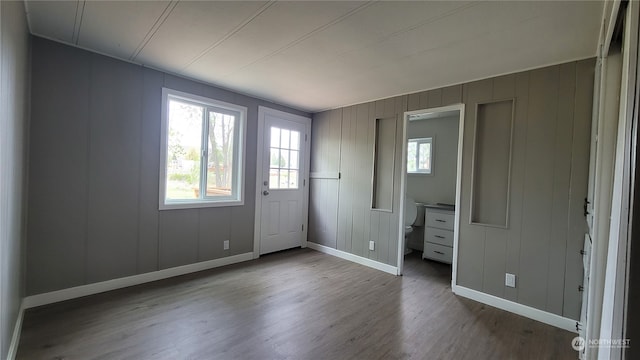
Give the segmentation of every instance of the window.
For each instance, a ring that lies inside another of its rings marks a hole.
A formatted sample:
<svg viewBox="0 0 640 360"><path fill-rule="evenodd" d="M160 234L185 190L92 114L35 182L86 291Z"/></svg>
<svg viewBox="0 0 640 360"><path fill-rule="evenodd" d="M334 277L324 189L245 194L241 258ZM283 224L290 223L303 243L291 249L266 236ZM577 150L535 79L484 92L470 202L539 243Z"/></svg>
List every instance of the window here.
<svg viewBox="0 0 640 360"><path fill-rule="evenodd" d="M160 186L160 209L167 209L243 205L244 146L245 138L246 108L239 106L163 88L162 140Z"/></svg>
<svg viewBox="0 0 640 360"><path fill-rule="evenodd" d="M407 164L407 172L415 174L432 174L433 166L433 137L427 138L411 139L408 141Z"/></svg>
<svg viewBox="0 0 640 360"><path fill-rule="evenodd" d="M292 130L283 129L276 127L270 127L270 154L269 189L298 189L299 169L300 137L300 132Z"/></svg>

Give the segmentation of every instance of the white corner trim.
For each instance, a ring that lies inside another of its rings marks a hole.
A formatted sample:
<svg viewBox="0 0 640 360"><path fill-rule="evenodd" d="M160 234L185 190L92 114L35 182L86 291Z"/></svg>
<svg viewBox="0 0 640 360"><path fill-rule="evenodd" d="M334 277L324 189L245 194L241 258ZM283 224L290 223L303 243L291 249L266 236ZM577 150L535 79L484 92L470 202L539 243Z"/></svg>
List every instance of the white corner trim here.
<svg viewBox="0 0 640 360"><path fill-rule="evenodd" d="M17 354L20 338L22 327L23 319L25 308L25 304L24 299L21 303L16 321L7 355L7 360L14 360Z"/></svg>
<svg viewBox="0 0 640 360"><path fill-rule="evenodd" d="M457 285L453 285L452 289L455 294L467 298L528 318L575 333L577 333L576 326L577 321L575 320L541 310L525 305L501 298L475 290Z"/></svg>
<svg viewBox="0 0 640 360"><path fill-rule="evenodd" d="M359 256L339 250L315 243L309 241L307 244L308 248L327 254L341 258L347 260L369 267L385 272L389 273L393 275L398 275L398 268L390 265Z"/></svg>
<svg viewBox="0 0 640 360"><path fill-rule="evenodd" d="M253 252L236 255L190 264L137 275L110 280L39 294L25 297L23 301L23 305L25 309L95 294L145 283L210 269L246 261L253 259Z"/></svg>

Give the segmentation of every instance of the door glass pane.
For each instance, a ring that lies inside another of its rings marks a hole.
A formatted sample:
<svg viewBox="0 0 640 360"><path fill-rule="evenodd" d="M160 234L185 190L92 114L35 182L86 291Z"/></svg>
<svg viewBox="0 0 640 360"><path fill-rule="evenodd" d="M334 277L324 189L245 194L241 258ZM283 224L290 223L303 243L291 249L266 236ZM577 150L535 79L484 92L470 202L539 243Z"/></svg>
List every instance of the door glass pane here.
<svg viewBox="0 0 640 360"><path fill-rule="evenodd" d="M297 131L291 131L290 136L291 146L290 148L294 150L299 150L300 144L300 133Z"/></svg>
<svg viewBox="0 0 640 360"><path fill-rule="evenodd" d="M269 176L269 188L272 189L278 189L279 185L279 175L278 177L279 170L277 169L270 169Z"/></svg>
<svg viewBox="0 0 640 360"><path fill-rule="evenodd" d="M271 134L269 154L270 174L269 189L297 189L299 181L300 154L299 150L300 146L300 132L286 129L271 127Z"/></svg>
<svg viewBox="0 0 640 360"><path fill-rule="evenodd" d="M280 168L287 169L289 168L289 150L281 149L280 152Z"/></svg>
<svg viewBox="0 0 640 360"><path fill-rule="evenodd" d="M201 149L202 139L202 128L204 109L203 107L170 99L169 104L168 133L168 142L166 164L167 169L166 199L173 200L195 199L200 198Z"/></svg>
<svg viewBox="0 0 640 360"><path fill-rule="evenodd" d="M289 173L289 188L297 189L298 187L298 171L296 170L290 170Z"/></svg>
<svg viewBox="0 0 640 360"><path fill-rule="evenodd" d="M231 115L209 111L208 145L207 182L206 196L230 196L233 177L233 138L235 122L235 117Z"/></svg>
<svg viewBox="0 0 640 360"><path fill-rule="evenodd" d="M282 129L281 132L281 148L288 149L290 148L290 131L285 129Z"/></svg>
<svg viewBox="0 0 640 360"><path fill-rule="evenodd" d="M276 127L271 127L271 135L270 133L271 139L271 147L276 147L277 149L280 145L280 129Z"/></svg>
<svg viewBox="0 0 640 360"><path fill-rule="evenodd" d="M280 163L280 150L275 148L271 148L270 151L270 168L278 168Z"/></svg>
<svg viewBox="0 0 640 360"><path fill-rule="evenodd" d="M289 177L288 170L280 170L280 175L279 188L284 189L289 188Z"/></svg>
<svg viewBox="0 0 640 360"><path fill-rule="evenodd" d="M298 169L299 167L298 160L299 152L294 150L291 150L290 153L290 168L293 169Z"/></svg>

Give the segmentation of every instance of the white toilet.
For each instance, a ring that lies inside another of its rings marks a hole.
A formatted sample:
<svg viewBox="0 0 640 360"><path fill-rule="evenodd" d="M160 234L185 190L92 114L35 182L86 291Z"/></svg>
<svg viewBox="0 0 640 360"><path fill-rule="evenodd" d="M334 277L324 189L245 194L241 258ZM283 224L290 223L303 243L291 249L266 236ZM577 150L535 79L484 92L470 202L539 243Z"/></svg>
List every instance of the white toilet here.
<svg viewBox="0 0 640 360"><path fill-rule="evenodd" d="M405 199L404 208L404 215L405 235L405 239L413 230L413 224L415 223L417 215L417 206L413 198L407 196Z"/></svg>
<svg viewBox="0 0 640 360"><path fill-rule="evenodd" d="M412 198L407 196L405 199L404 207L405 245L405 255L411 252L411 250L408 246L408 239L409 235L413 232L415 226L424 226L424 207L422 203L416 203Z"/></svg>

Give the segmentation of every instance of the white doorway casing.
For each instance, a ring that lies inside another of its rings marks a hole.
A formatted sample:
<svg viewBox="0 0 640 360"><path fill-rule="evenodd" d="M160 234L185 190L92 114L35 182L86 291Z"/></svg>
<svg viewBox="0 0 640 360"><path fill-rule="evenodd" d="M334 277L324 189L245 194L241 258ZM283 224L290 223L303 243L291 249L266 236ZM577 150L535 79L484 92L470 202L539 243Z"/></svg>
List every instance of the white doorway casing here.
<svg viewBox="0 0 640 360"><path fill-rule="evenodd" d="M462 162L464 131L464 104L456 104L447 106L418 110L405 112L403 119L402 154L401 189L400 207L398 233L398 255L397 266L398 275L402 275L404 262L404 250L405 246L404 227L404 212L407 182L407 148L408 136L407 132L409 117L413 115L432 113L440 113L458 111L459 115L456 178L456 188L455 205L456 209L454 217L454 239L452 269L452 289L456 283L458 244L459 233L461 192L462 180Z"/></svg>
<svg viewBox="0 0 640 360"><path fill-rule="evenodd" d="M269 164L264 161L270 157L265 156L265 139L268 134L267 123L270 121L276 121L280 123L292 123L301 131L300 142L300 154L301 152L299 175L299 186L301 190L302 204L300 214L295 214L296 216L300 215L301 224L299 242L295 242L303 248L307 246L309 194L310 145L311 137L311 119L309 118L273 109L267 107L259 106L258 113L258 129L256 163L256 181L254 231L254 242L253 257L257 258L266 251L261 251L261 243L264 238L265 226L263 226L263 203L266 196L263 192L269 193L268 185L265 185L265 173L268 174L269 168ZM287 244L292 241L285 241L283 239L282 243ZM277 251L271 248L265 252Z"/></svg>

